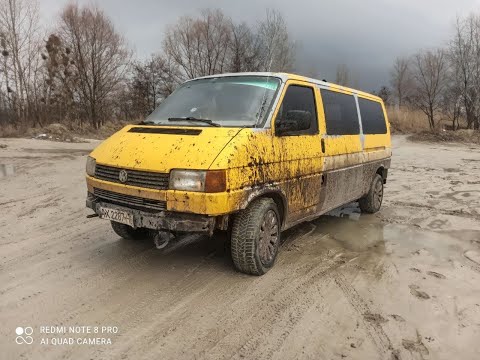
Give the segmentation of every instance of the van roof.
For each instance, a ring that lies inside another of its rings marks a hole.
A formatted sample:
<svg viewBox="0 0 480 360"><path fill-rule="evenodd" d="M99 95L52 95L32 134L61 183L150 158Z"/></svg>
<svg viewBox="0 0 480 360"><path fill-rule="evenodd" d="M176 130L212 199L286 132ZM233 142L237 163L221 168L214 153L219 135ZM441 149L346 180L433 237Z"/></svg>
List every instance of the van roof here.
<svg viewBox="0 0 480 360"><path fill-rule="evenodd" d="M303 81L311 83L346 92L381 101L383 100L379 97L370 93L343 86L325 81L307 77L291 73L277 72L240 72L238 73L227 73L211 75L196 78L189 81L200 79L216 78L220 77L241 76L267 76L280 78L284 83L288 80L292 80Z"/></svg>

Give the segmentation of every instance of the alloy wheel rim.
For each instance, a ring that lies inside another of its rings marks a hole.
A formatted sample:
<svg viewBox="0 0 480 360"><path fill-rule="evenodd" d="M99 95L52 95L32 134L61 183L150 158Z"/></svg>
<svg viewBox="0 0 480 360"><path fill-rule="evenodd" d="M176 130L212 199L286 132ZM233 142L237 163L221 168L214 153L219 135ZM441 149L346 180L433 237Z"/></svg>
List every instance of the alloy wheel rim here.
<svg viewBox="0 0 480 360"><path fill-rule="evenodd" d="M259 240L259 253L260 259L263 265L269 264L273 259L275 255L278 241L279 237L279 231L277 215L274 210L269 210L265 215L263 219L262 223L260 227Z"/></svg>

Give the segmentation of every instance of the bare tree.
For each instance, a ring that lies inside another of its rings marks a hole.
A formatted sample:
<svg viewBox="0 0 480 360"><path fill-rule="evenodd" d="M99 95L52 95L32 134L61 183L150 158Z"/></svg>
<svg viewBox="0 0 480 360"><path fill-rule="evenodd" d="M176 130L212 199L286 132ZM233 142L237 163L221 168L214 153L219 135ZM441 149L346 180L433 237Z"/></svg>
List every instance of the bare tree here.
<svg viewBox="0 0 480 360"><path fill-rule="evenodd" d="M460 128L459 120L462 115L462 101L461 90L456 84L452 83L446 89L443 96L441 104L441 109L444 116L447 120L451 121L451 130L456 130Z"/></svg>
<svg viewBox="0 0 480 360"><path fill-rule="evenodd" d="M386 86L382 86L378 92L378 96L384 101L385 105L390 105L392 101L392 93L390 89Z"/></svg>
<svg viewBox="0 0 480 360"><path fill-rule="evenodd" d="M260 46L262 50L260 57L260 71L290 71L293 66L295 58L295 45L290 39L286 22L281 13L276 10L267 10L266 19L261 22L258 29L258 34Z"/></svg>
<svg viewBox="0 0 480 360"><path fill-rule="evenodd" d="M228 70L230 72L259 71L261 68L261 45L258 37L246 23L236 24L232 23L231 28L230 57L230 64Z"/></svg>
<svg viewBox="0 0 480 360"><path fill-rule="evenodd" d="M399 57L395 59L393 67L391 71L391 79L390 83L398 104L401 108L405 104L405 100L408 98L412 91L413 85L413 81L410 70L411 62L409 58Z"/></svg>
<svg viewBox="0 0 480 360"><path fill-rule="evenodd" d="M2 86L6 92L8 98L8 102L14 110L17 118L24 120L30 115L30 109L33 102L33 90L34 76L36 75L39 63L38 58L40 42L39 31L39 15L37 2L33 0L0 0L0 44L2 52L3 61L2 78L3 82Z"/></svg>
<svg viewBox="0 0 480 360"><path fill-rule="evenodd" d="M472 127L476 129L480 129L480 15L473 14L464 19L457 19L454 39L450 42L450 58L456 74L459 84L468 127Z"/></svg>
<svg viewBox="0 0 480 360"><path fill-rule="evenodd" d="M181 71L185 79L225 72L256 71L290 71L294 61L294 43L290 40L286 23L283 17L278 11L268 10L265 19L259 23L256 28L251 28L244 23L235 24L219 10L208 9L203 11L200 17L196 18L186 16L181 18L177 23L167 29L163 47L164 52L167 57L171 58Z"/></svg>
<svg viewBox="0 0 480 360"><path fill-rule="evenodd" d="M167 29L162 53L144 61L137 61L130 67L130 52L125 41L102 10L95 6L80 6L75 3L66 6L60 14L58 25L47 37L39 25L37 0L0 0L0 122L42 127L53 122L61 122L71 127L82 126L87 122L94 128L99 128L106 120L120 114L125 120L138 118L152 111L179 83L188 78L225 72L256 71L290 71L295 59L295 45L290 39L286 22L281 14L274 10L267 11L266 18L255 26L249 26L245 23L235 23L219 10L206 10L196 17L184 17Z"/></svg>
<svg viewBox="0 0 480 360"><path fill-rule="evenodd" d="M61 22L59 33L63 43L71 49L75 67L78 74L78 87L77 94L87 117L95 128L99 128L105 119L109 116L108 112L113 101L114 94L123 80L130 55L123 37L118 34L109 18L98 7L90 6L81 8L75 4L70 4L65 7L61 15Z"/></svg>
<svg viewBox="0 0 480 360"><path fill-rule="evenodd" d="M350 71L346 64L339 64L338 66L337 64L336 77L336 82L338 85L345 86L350 86Z"/></svg>
<svg viewBox="0 0 480 360"><path fill-rule="evenodd" d="M45 44L44 50L41 54L43 61L43 72L40 73L40 80L36 90L40 99L36 107L38 115L57 122L73 122L78 120L78 107L75 101L75 94L78 88L79 82L78 72L75 65L71 48L65 45L60 37L55 34L50 34Z"/></svg>
<svg viewBox="0 0 480 360"><path fill-rule="evenodd" d="M436 114L441 106L442 96L446 86L446 77L447 63L444 49L440 49L433 51L424 51L417 54L413 57L413 65L412 74L415 81L415 88L411 100L412 104L427 115L431 130L435 130L436 120Z"/></svg>
<svg viewBox="0 0 480 360"><path fill-rule="evenodd" d="M191 78L225 72L229 63L227 58L232 35L231 22L220 10L204 10L200 18L183 17L174 25L169 27L166 32L163 47L165 54L177 64L183 73L184 78Z"/></svg>
<svg viewBox="0 0 480 360"><path fill-rule="evenodd" d="M132 69L132 77L130 81L130 95L132 103L132 109L136 117L143 117L149 114L158 106L161 101L173 91L178 82L176 74L177 70L169 60L159 55L153 55L151 58L143 62L138 61L133 64Z"/></svg>

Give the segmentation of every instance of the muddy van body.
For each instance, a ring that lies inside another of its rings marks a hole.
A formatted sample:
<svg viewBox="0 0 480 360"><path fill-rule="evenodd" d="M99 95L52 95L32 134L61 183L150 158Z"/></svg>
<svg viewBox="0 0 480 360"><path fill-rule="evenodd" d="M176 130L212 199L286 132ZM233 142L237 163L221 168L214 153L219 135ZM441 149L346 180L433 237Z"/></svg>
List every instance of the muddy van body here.
<svg viewBox="0 0 480 360"><path fill-rule="evenodd" d="M91 153L87 161L87 206L103 219L110 220L115 233L125 238L152 237L159 248L183 233L201 233L212 235L217 232L224 232L230 235L232 259L237 270L250 274L262 275L273 266L280 244L281 231L300 223L312 219L349 202L358 201L363 212L372 213L380 210L391 157L391 145L389 125L384 105L379 97L322 81L284 73L239 73L212 76L192 80L183 84L171 95L140 125L129 125L106 140Z"/></svg>

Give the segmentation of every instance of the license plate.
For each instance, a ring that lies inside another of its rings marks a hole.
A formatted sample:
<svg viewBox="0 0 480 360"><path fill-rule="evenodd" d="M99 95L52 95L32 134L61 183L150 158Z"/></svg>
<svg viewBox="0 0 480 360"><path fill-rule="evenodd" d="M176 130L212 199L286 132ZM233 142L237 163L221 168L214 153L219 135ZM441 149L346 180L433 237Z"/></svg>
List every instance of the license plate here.
<svg viewBox="0 0 480 360"><path fill-rule="evenodd" d="M120 210L101 207L99 207L99 209L100 215L99 213L100 218L109 220L121 223L132 226L133 228L134 222L133 214L126 211Z"/></svg>

